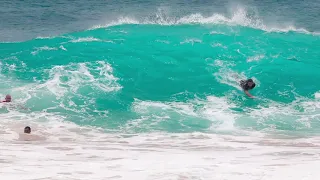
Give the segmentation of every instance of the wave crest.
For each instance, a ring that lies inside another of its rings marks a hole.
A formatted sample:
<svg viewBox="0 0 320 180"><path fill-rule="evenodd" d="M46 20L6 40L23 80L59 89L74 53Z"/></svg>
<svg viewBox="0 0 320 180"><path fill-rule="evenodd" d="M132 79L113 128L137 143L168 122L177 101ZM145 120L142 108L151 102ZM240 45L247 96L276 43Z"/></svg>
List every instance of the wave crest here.
<svg viewBox="0 0 320 180"><path fill-rule="evenodd" d="M180 18L175 17L171 17L159 10L154 17L148 17L140 20L136 18L132 17L119 17L116 21L112 21L104 25L97 25L91 28L92 29L102 28L107 27L120 25L127 24L148 24L168 26L175 25L200 24L225 24L231 26L241 26L253 28L262 30L268 32L288 32L292 31L295 32L315 35L319 35L320 32L311 32L303 28L298 28L293 25L289 25L285 26L281 25L267 25L256 15L252 15L244 8L236 8L230 17L221 14L215 13L210 16L205 16L200 13L191 14Z"/></svg>

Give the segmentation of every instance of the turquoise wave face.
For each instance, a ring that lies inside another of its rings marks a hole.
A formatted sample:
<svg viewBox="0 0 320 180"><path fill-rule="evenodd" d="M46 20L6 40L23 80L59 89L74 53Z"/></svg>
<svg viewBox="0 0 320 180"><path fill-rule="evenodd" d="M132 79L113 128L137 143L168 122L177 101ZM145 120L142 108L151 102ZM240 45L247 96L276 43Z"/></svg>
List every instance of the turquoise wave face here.
<svg viewBox="0 0 320 180"><path fill-rule="evenodd" d="M8 93L12 94L15 101L22 103L33 113L44 111L58 115L65 120L84 125L92 125L110 130L131 131L135 132L160 130L172 132L203 131L216 132L221 130L248 129L259 130L272 129L290 131L317 132L320 127L318 94L320 73L319 51L320 47L320 38L316 35L293 32L267 32L262 30L239 26L186 24L176 25L127 24L101 28L49 38L40 38L25 42L7 43L0 43L1 74L0 87L3 96ZM257 87L250 92L258 99L248 99L238 86L239 80L253 77Z"/></svg>

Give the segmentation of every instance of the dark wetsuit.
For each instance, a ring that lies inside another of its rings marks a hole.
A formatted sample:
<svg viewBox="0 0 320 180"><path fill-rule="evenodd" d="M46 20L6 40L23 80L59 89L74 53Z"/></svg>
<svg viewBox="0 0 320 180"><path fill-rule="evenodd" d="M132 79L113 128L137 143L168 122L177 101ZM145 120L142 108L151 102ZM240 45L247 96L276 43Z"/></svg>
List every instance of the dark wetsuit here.
<svg viewBox="0 0 320 180"><path fill-rule="evenodd" d="M243 90L247 91L253 89L255 87L255 83L253 83L252 87L249 87L248 85L248 81L246 80L241 80L240 82L240 86L241 86Z"/></svg>

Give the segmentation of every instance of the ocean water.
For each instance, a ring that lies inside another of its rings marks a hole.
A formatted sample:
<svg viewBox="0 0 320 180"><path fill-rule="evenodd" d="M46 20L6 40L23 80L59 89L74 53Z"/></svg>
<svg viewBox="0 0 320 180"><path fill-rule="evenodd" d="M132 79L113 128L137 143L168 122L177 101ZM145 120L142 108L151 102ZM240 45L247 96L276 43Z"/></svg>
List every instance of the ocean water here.
<svg viewBox="0 0 320 180"><path fill-rule="evenodd" d="M7 180L12 179L159 179L255 179L259 180L282 179L315 179L320 175L317 169L320 161L320 70L320 44L319 1L270 0L266 1L156 1L54 1L5 1L0 9L0 95L2 99L7 94L12 94L13 103L0 103L0 177ZM257 98L249 99L241 90L238 84L241 79L253 78L257 86L250 92ZM32 127L32 135L23 135L24 126Z"/></svg>

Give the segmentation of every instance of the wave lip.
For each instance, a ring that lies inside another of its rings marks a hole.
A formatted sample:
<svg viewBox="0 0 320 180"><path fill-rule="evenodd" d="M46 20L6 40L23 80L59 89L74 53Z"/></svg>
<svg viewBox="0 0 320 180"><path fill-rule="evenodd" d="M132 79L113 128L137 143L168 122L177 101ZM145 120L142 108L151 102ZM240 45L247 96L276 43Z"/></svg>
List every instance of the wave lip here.
<svg viewBox="0 0 320 180"><path fill-rule="evenodd" d="M243 26L262 30L268 32L289 32L291 31L301 33L316 35L320 35L320 32L311 32L303 28L298 28L293 25L283 27L277 26L269 26L265 24L259 17L251 17L246 9L242 8L237 8L234 12L231 17L224 16L224 15L216 13L210 16L206 17L200 13L196 13L192 14L179 18L172 17L168 17L162 13L157 13L156 16L158 18L146 18L142 20L137 20L136 18L126 17L121 17L116 20L104 25L96 25L89 30L94 29L108 27L127 24L154 24L166 26L176 25L199 24L224 24L232 26Z"/></svg>

